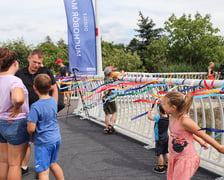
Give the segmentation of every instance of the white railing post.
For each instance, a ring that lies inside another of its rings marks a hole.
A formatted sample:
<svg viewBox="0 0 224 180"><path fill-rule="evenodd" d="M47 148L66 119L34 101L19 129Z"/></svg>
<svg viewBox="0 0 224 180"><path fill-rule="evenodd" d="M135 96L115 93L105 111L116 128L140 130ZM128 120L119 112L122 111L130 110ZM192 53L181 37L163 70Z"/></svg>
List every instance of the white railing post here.
<svg viewBox="0 0 224 180"><path fill-rule="evenodd" d="M146 92L140 93L143 90L137 90L135 95L121 96L116 97L116 103L118 108L117 119L115 125L116 130L128 136L144 143L147 145L154 145L154 123L145 117L141 117L135 120L131 120L131 118L146 112L151 105L143 102L135 103L134 100L143 99L153 100L156 98L151 94L158 94L158 90L182 90L193 86L195 88L188 91L191 92L206 87L205 82L209 88L213 82L213 89L214 88L222 88L224 83L222 80L215 80L214 83L212 80L194 79L180 78L182 79L174 78L163 78L162 75L169 75L164 73L158 77L158 74L150 75L143 73L139 74L128 73L122 78L121 82L148 82L153 80L157 80L157 83L162 86L155 86L151 89L147 90L145 86ZM210 127L220 129L224 129L223 104L223 99L219 97L208 97L202 98L194 99L191 109L191 113L189 115L202 127ZM202 151L200 147L195 143L196 148L202 160L201 166L208 169L213 169L217 174L223 175L224 169L224 157L212 147L205 151ZM102 104L99 104L89 109L89 119L104 126L104 114L102 108ZM93 90L103 84L103 76L87 76L87 80L85 80L86 86L91 87ZM100 99L100 94L96 94L91 98L85 100L87 105L91 104ZM89 90L83 93L86 97L94 93ZM222 133L219 140L223 145L224 142L224 136ZM175 73L177 78L181 74ZM82 89L85 89L82 83L81 85ZM185 77L190 75L187 72ZM199 77L202 73L198 73ZM97 83L93 81L96 79ZM141 87L139 85L135 87Z"/></svg>

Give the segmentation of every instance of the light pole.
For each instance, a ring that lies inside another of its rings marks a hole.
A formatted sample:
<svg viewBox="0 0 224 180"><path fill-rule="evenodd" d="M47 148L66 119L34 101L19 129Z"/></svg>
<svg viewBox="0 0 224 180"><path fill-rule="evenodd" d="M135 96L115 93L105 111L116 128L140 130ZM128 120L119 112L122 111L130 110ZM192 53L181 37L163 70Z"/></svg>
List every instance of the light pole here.
<svg viewBox="0 0 224 180"><path fill-rule="evenodd" d="M98 0L95 0L95 18L96 26L96 30L98 33L96 35L96 45L97 61L97 75L103 75L102 66L102 62L101 47L100 31L99 24L98 9Z"/></svg>

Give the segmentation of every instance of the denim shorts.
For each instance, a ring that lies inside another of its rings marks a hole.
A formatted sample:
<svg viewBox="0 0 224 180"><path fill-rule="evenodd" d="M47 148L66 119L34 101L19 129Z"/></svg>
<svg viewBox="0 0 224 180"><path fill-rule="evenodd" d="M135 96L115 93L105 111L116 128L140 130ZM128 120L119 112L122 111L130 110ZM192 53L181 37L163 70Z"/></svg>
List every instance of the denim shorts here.
<svg viewBox="0 0 224 180"><path fill-rule="evenodd" d="M12 145L20 145L25 143L29 141L30 140L30 136L28 132L27 131L27 119L25 118L21 119L13 120L4 120L0 119L0 143L8 143Z"/></svg>
<svg viewBox="0 0 224 180"><path fill-rule="evenodd" d="M61 142L61 140L60 140L56 142L56 143L48 145L36 145L34 146L35 158L35 171L37 172L41 172L46 170L50 167L51 163L55 163L57 159L60 146Z"/></svg>

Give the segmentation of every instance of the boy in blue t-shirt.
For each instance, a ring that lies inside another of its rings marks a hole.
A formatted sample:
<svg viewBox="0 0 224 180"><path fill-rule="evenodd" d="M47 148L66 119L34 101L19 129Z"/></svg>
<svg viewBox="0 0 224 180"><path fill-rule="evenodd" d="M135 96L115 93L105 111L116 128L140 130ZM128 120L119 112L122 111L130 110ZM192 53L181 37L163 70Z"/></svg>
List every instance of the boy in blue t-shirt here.
<svg viewBox="0 0 224 180"><path fill-rule="evenodd" d="M168 150L168 142L169 138L168 134L169 118L162 106L162 104L158 104L158 107L159 115L153 117L151 114L151 112L153 108L149 108L148 115L148 119L153 120L154 120L155 124L154 128L155 136L155 140L156 146L155 153L158 158L158 166L153 169L154 172L159 173L165 173L166 171L169 157ZM164 166L164 160L163 155L165 155L166 163Z"/></svg>
<svg viewBox="0 0 224 180"><path fill-rule="evenodd" d="M55 99L49 95L49 91L51 87L51 81L50 77L46 74L40 74L35 77L34 81L34 85L33 87L40 99L31 105L30 112L27 119L28 121L28 125L27 129L33 138L34 143L35 159L35 169L38 173L40 179L49 179L49 167L56 179L64 180L63 172L60 166L56 162L61 142L61 138L59 126L57 120L57 103Z"/></svg>

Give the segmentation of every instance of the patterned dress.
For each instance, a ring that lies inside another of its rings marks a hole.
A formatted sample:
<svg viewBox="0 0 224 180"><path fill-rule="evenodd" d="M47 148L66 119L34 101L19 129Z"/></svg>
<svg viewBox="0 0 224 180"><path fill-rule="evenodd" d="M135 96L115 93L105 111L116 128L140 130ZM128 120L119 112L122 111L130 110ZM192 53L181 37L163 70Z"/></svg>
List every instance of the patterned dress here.
<svg viewBox="0 0 224 180"><path fill-rule="evenodd" d="M168 164L168 167L167 180L187 180L191 179L191 178L197 170L199 166L200 162L200 158L197 153L194 146L193 141L193 134L181 129L181 125L180 124L183 118L188 116L186 114L179 119L173 122L172 121L172 116L170 117L169 128L170 132L169 145L169 150L170 156Z"/></svg>

